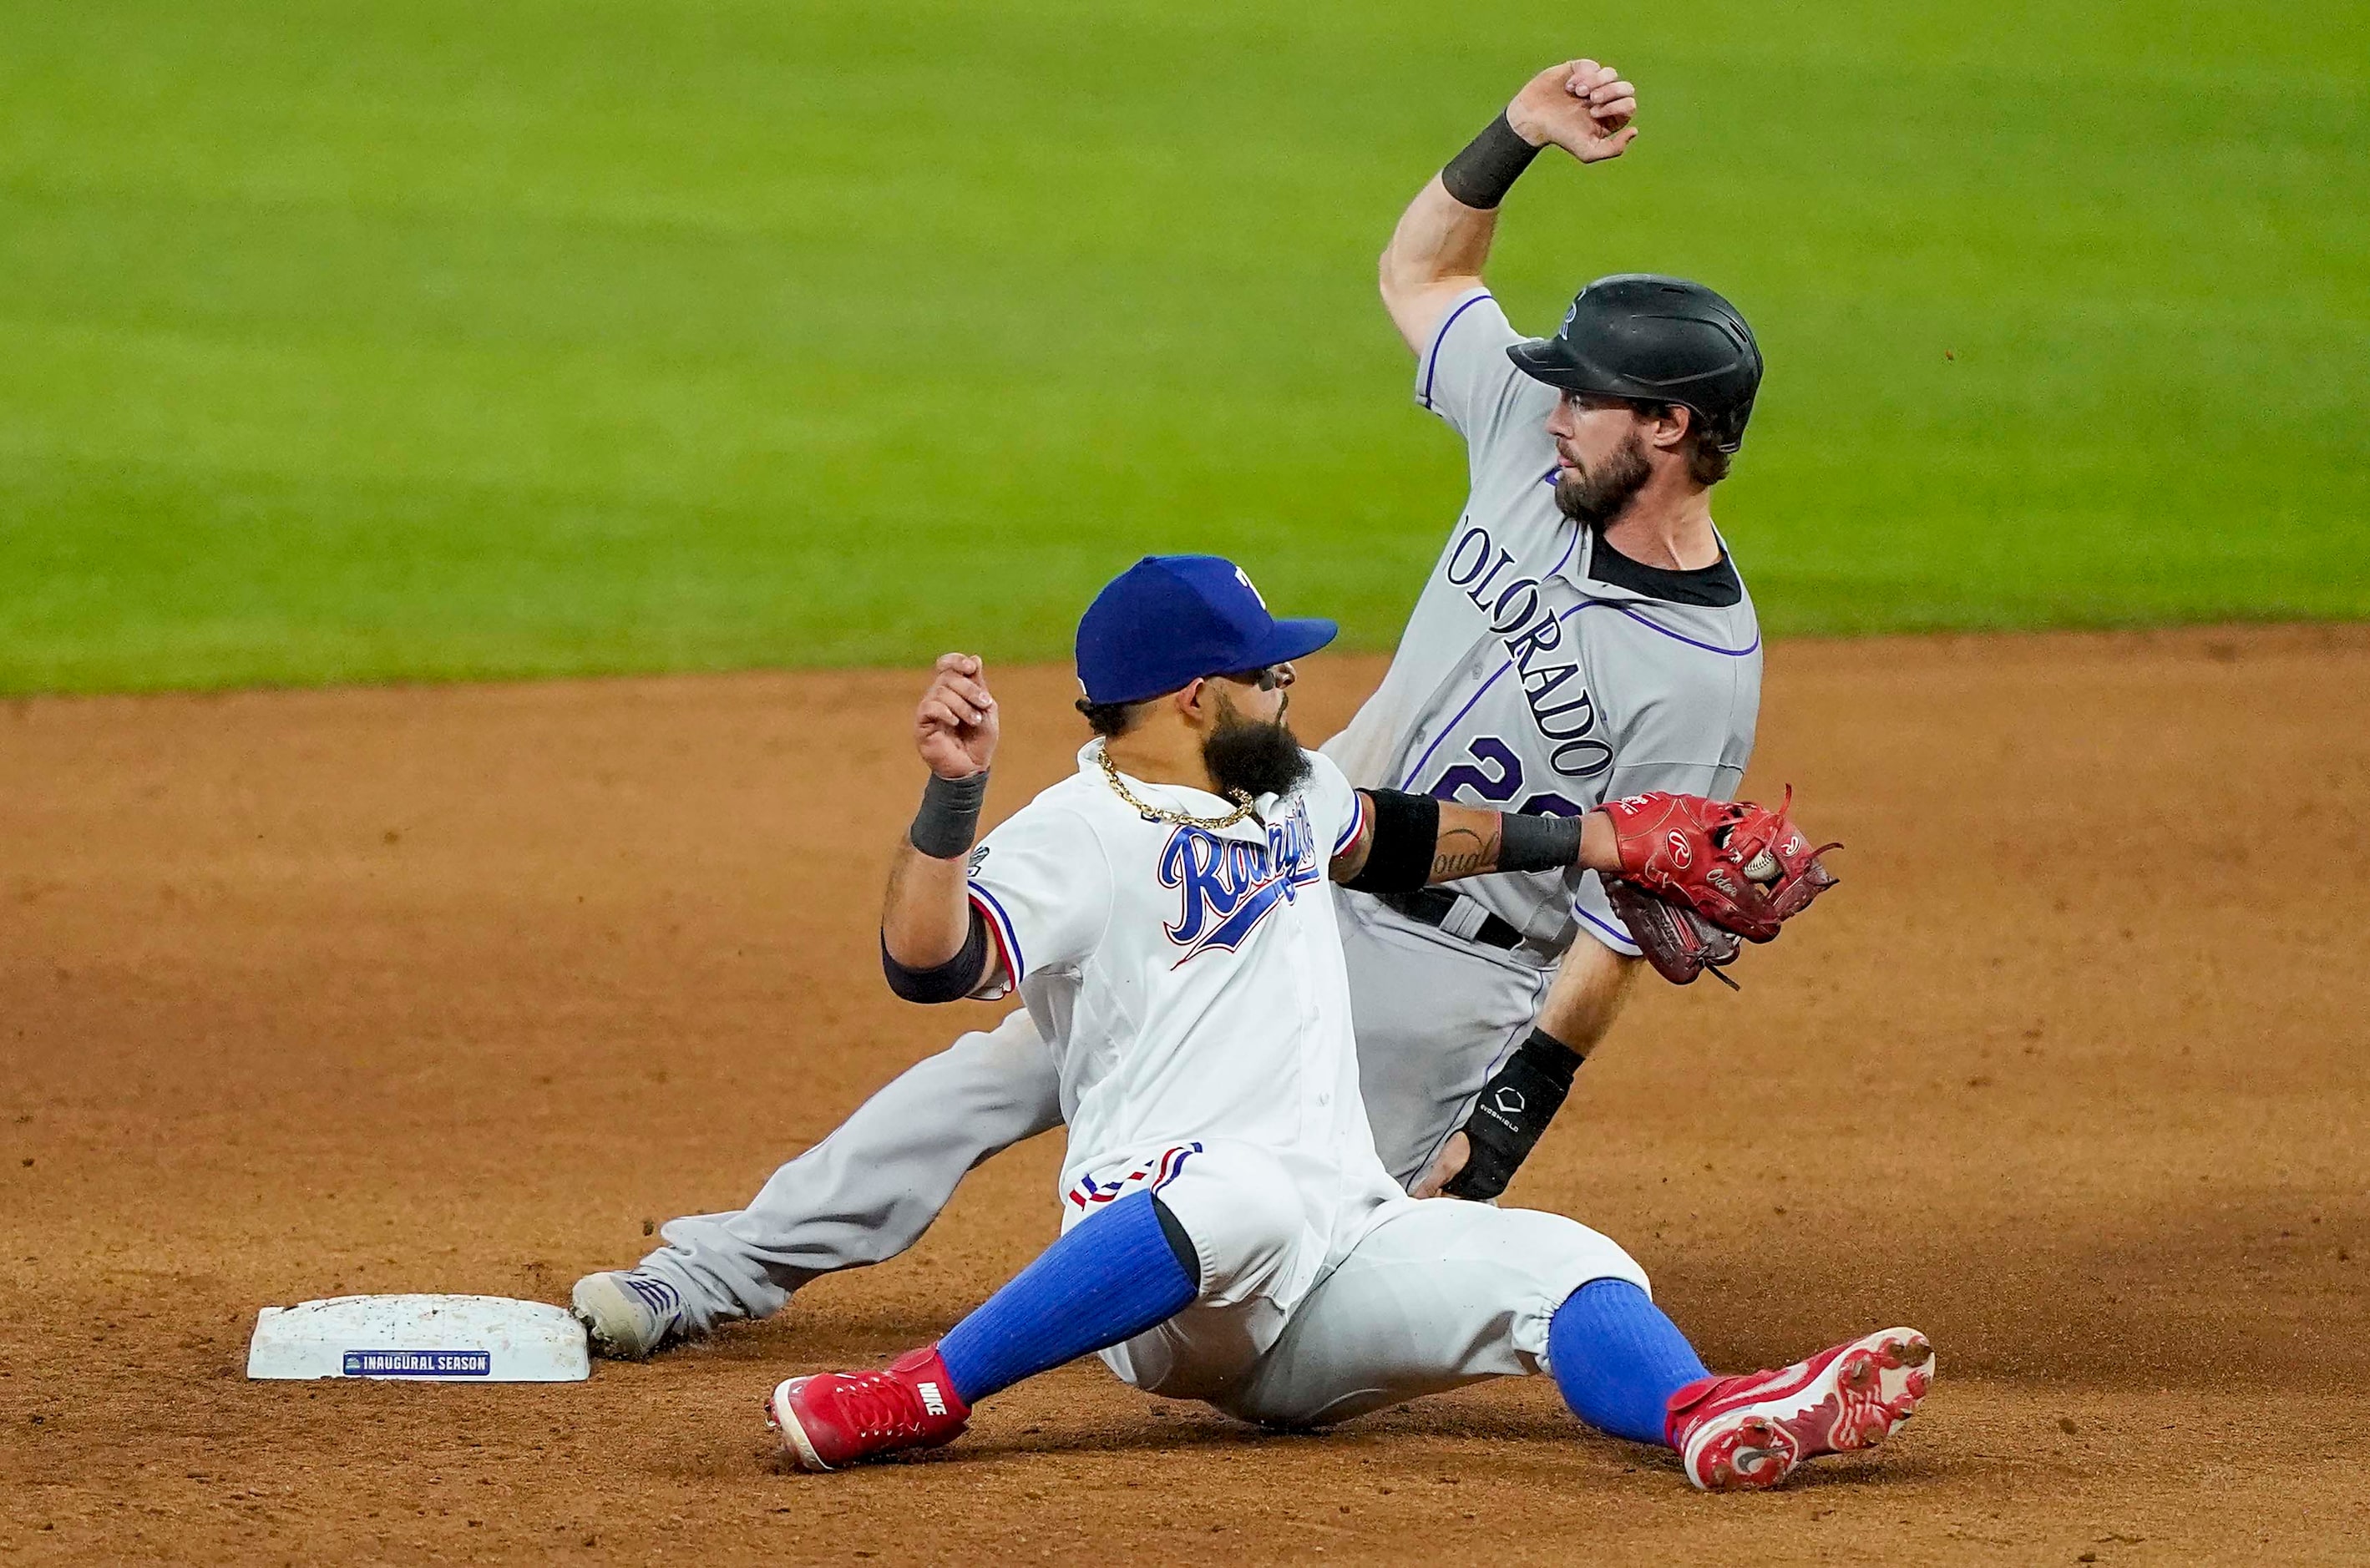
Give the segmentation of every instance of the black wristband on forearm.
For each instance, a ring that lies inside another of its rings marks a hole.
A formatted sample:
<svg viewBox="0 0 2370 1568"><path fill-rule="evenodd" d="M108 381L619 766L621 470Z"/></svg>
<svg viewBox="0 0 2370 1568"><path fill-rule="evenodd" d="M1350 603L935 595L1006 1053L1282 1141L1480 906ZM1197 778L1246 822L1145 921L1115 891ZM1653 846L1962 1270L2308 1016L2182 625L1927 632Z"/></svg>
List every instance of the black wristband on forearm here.
<svg viewBox="0 0 2370 1568"><path fill-rule="evenodd" d="M1442 1189L1445 1195L1479 1201L1498 1197L1526 1158L1566 1098L1582 1056L1536 1026L1519 1049L1481 1089L1472 1114L1460 1130L1467 1134L1470 1152L1465 1165Z"/></svg>
<svg viewBox="0 0 2370 1568"><path fill-rule="evenodd" d="M1439 802L1432 797L1386 789L1362 790L1373 806L1373 820L1366 859L1358 875L1343 885L1355 890L1376 894L1417 891L1429 885L1432 864L1438 853Z"/></svg>
<svg viewBox="0 0 2370 1568"><path fill-rule="evenodd" d="M1542 149L1526 143L1512 127L1503 111L1443 169L1439 177L1447 192L1464 206L1485 211L1496 209L1518 178Z"/></svg>
<svg viewBox="0 0 2370 1568"><path fill-rule="evenodd" d="M964 778L950 780L933 773L925 787L921 806L908 833L909 841L923 855L948 861L965 855L973 842L990 773L984 769Z"/></svg>
<svg viewBox="0 0 2370 1568"><path fill-rule="evenodd" d="M1526 872L1567 869L1578 863L1584 818L1536 814L1507 814L1502 817L1500 844L1495 869L1501 872Z"/></svg>

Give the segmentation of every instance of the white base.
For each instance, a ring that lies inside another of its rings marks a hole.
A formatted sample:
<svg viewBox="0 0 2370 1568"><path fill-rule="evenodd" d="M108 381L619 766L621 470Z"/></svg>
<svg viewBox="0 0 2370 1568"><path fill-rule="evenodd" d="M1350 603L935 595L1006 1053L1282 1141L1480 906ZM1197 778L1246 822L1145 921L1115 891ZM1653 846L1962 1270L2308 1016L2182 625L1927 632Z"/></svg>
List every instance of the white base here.
<svg viewBox="0 0 2370 1568"><path fill-rule="evenodd" d="M486 1296L417 1294L344 1297L260 1310L250 1348L247 1375L253 1379L376 1378L430 1381L537 1382L584 1380L591 1374L586 1330L567 1310L551 1304Z"/></svg>

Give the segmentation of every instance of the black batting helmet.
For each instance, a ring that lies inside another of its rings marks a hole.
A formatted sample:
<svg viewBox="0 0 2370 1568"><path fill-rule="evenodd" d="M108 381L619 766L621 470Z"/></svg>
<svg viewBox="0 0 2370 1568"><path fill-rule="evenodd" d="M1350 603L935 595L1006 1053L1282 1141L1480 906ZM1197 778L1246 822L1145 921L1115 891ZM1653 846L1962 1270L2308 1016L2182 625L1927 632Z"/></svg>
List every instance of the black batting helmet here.
<svg viewBox="0 0 2370 1568"><path fill-rule="evenodd" d="M1582 288L1554 337L1515 344L1506 350L1516 366L1533 378L1567 391L1685 406L1694 412L1707 437L1721 451L1732 452L1740 447L1764 370L1756 340L1739 312L1721 296L1697 282L1660 275L1625 274L1602 278Z"/></svg>

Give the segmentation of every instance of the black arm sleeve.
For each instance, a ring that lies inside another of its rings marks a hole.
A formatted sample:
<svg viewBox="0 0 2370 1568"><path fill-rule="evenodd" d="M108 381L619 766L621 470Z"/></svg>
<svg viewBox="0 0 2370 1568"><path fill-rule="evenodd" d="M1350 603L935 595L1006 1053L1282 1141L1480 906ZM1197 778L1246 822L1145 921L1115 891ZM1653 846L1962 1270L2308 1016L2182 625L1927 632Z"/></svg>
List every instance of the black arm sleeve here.
<svg viewBox="0 0 2370 1568"><path fill-rule="evenodd" d="M1375 894L1417 891L1427 886L1438 850L1439 802L1432 797L1385 789L1362 790L1374 806L1374 820L1367 857L1358 875L1344 884L1351 888Z"/></svg>
<svg viewBox="0 0 2370 1568"><path fill-rule="evenodd" d="M888 952L884 934L881 940L881 962L890 988L899 997L911 1002L934 1003L967 999L985 977L989 959L989 936L976 907L969 910L969 927L964 945L950 960L934 967L915 969L901 964Z"/></svg>
<svg viewBox="0 0 2370 1568"><path fill-rule="evenodd" d="M1470 1154L1462 1170L1441 1189L1447 1196L1478 1200L1498 1197L1534 1147L1566 1098L1582 1056L1536 1026L1504 1067L1482 1086L1471 1116L1460 1129L1467 1135Z"/></svg>
<svg viewBox="0 0 2370 1568"><path fill-rule="evenodd" d="M1581 847L1584 818L1545 815L1504 814L1501 818L1501 840L1495 865L1500 872L1524 872L1564 869L1576 864Z"/></svg>

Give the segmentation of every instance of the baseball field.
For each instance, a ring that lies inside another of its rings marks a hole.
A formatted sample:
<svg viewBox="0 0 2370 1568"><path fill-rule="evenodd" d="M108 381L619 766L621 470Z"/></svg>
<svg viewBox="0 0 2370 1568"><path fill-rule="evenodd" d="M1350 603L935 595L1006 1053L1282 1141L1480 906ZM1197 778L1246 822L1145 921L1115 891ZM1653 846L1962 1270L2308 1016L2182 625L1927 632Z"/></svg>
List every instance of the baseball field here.
<svg viewBox="0 0 2370 1568"><path fill-rule="evenodd" d="M1636 155L1596 170L1545 166L1514 193L1491 274L1516 322L1544 332L1586 277L1652 269L1711 280L1755 321L1773 369L1720 515L1777 635L2370 613L2370 578L2356 569L2370 486L2362 454L2370 329L2370 132L2358 6L1713 2L1679 17L1482 4L812 4L405 0L362 8L299 0L12 7L0 56L0 691L121 689L908 661L963 639L1007 658L1057 658L1087 593L1147 548L1231 553L1278 594L1333 606L1363 648L1389 647L1459 494L1456 443L1409 412L1407 359L1374 301L1374 258L1411 192L1533 69L1582 50L1619 63L1646 93Z"/></svg>
<svg viewBox="0 0 2370 1568"><path fill-rule="evenodd" d="M1762 1367L1894 1321L1931 1333L1943 1370L1927 1409L1873 1457L1812 1467L1783 1493L1716 1498L1690 1491L1667 1454L1586 1434L1541 1379L1435 1397L1317 1437L1265 1436L1191 1405L1135 1395L1090 1361L1002 1395L940 1456L823 1477L776 1472L760 1402L776 1379L890 1356L943 1329L1053 1237L1054 1139L984 1165L912 1255L809 1288L780 1319L558 1388L250 1383L240 1375L257 1307L342 1291L475 1290L561 1301L577 1275L639 1257L650 1220L735 1205L892 1072L950 1038L954 1019L893 1001L878 980L870 904L910 795L902 671L16 703L0 721L0 789L13 818L0 951L9 1026L0 1337L0 1551L29 1561L1186 1562L2362 1562L2370 1521L2357 1447L2370 1355L2369 1097L2349 910L2370 895L2370 634L2331 628L1785 643L1775 651L1755 788L1790 779L1848 847L1816 918L1738 966L1745 991L1646 990L1509 1196L1577 1215L1629 1245L1715 1366ZM1064 671L1008 671L1001 810L1071 765ZM2269 802L2332 853L2301 861L2216 836L2237 802ZM1343 718L1379 661L1322 659L1301 685L1313 733Z"/></svg>
<svg viewBox="0 0 2370 1568"><path fill-rule="evenodd" d="M2370 1374L2370 1092L2354 921L2370 887L2370 74L2353 6L1742 5L1580 17L1506 5L386 4L96 2L0 16L0 1561L494 1561L2370 1562L2370 1494L2356 1450ZM243 1361L258 1308L343 1292L475 1291L562 1301L578 1275L639 1256L654 1221L735 1204L896 1071L998 1010L902 1005L877 980L878 888L920 777L905 732L923 663L950 645L987 656L1008 715L991 820L1071 766L1069 632L1096 585L1149 549L1233 554L1276 601L1345 624L1294 695L1303 735L1328 735L1371 689L1465 491L1457 441L1415 408L1373 268L1398 207L1533 68L1586 52L1639 83L1641 141L1615 165L1542 164L1513 196L1490 275L1517 324L1546 331L1586 277L1648 268L1710 279L1753 317L1772 370L1719 516L1773 641L1749 795L1793 784L1847 883L1722 990L1646 985L1511 1193L1623 1241L1715 1367L1770 1367L1885 1322L1930 1333L1942 1374L1925 1413L1875 1456L1824 1462L1766 1497L1696 1494L1668 1454L1588 1434L1536 1378L1417 1402L1318 1436L1266 1435L1076 1365L998 1397L952 1450L838 1476L779 1471L758 1408L778 1377L874 1361L940 1332L1054 1236L1055 1139L983 1165L912 1254L811 1287L778 1319L563 1387L249 1383Z"/></svg>

